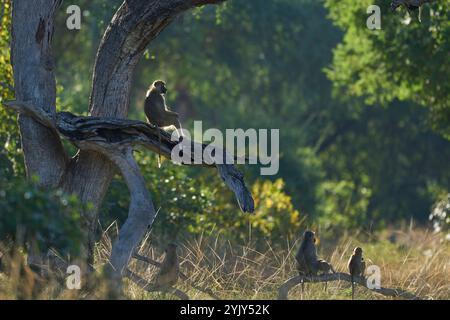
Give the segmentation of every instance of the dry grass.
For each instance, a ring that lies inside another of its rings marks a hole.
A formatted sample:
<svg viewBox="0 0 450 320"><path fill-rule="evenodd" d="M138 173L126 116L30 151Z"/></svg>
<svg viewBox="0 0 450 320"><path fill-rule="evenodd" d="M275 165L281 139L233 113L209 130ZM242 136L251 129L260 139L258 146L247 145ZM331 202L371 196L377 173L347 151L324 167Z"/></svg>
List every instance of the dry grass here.
<svg viewBox="0 0 450 320"><path fill-rule="evenodd" d="M337 271L347 272L347 260L355 246L363 247L368 265L375 264L381 268L381 285L385 287L402 288L427 299L450 299L450 245L448 241L443 241L442 237L421 229L411 229L406 231L386 231L376 237L357 237L367 239L362 242L352 237L345 236L334 242L322 241L319 252L321 257L330 260ZM295 275L294 257L298 243L286 244L284 249L274 249L268 242L263 253L248 246L233 246L219 237L214 239L201 237L187 242L179 248L182 271L197 285L210 288L222 299L276 299L278 287L286 280ZM327 291L324 284L307 284L303 297L298 287L291 290L289 299L351 299L350 283L335 281L328 284ZM45 289L36 298L56 298L60 299L106 297L103 290L95 289L78 292L54 289L55 284ZM23 297L17 294L20 286L11 284L23 283L24 279L16 272L15 279L0 273L0 298L14 299ZM169 295L146 292L130 281L126 281L124 289L127 297L131 299L174 299ZM111 227L105 233L102 241L97 245L97 268L106 262L111 246L110 234L116 234L116 227ZM129 267L150 282L158 269L134 259ZM141 246L140 253L156 260L162 260L163 252L152 247L147 238ZM193 289L182 281L176 286L185 292L193 299L211 299L208 295ZM356 299L386 299L386 297L359 287L356 294Z"/></svg>

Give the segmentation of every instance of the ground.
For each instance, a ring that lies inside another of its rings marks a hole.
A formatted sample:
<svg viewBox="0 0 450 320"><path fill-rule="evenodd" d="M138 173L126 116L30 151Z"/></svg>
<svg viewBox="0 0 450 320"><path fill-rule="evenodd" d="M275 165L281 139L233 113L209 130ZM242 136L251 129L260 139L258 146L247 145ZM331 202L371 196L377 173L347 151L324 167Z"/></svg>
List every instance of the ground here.
<svg viewBox="0 0 450 320"><path fill-rule="evenodd" d="M426 299L450 299L450 242L440 234L435 234L424 229L411 229L404 230L391 230L369 235L362 233L354 236L344 235L336 241L323 240L318 244L320 257L328 259L338 272L347 272L347 261L354 247L359 245L363 248L367 265L378 265L381 271L381 283L382 287L401 288ZM222 299L276 299L279 286L286 280L296 274L294 256L299 243L292 243L284 249L277 249L267 244L267 249L262 253L248 246L234 246L219 237L214 239L206 237L186 242L179 249L182 271L190 277L197 285L210 288ZM348 282L334 281L326 285L322 283L306 284L303 296L299 286L291 289L289 299L351 299L351 286ZM59 298L66 299L81 298L106 297L101 284L92 289L77 291L51 287L41 290L35 298ZM24 275L0 273L0 299L12 299L24 296L23 289L24 285L17 285L24 279ZM128 299L176 299L170 295L161 293L148 293L130 281L125 281L124 292ZM158 268L133 260L129 267L146 279L151 280ZM105 234L96 251L98 268L106 261L110 246L110 234ZM191 299L211 299L207 294L197 291L180 281L176 287L187 293ZM360 287L357 287L355 299L392 299ZM145 242L140 249L140 253L158 260L162 260L163 254ZM16 280L21 277L21 281Z"/></svg>

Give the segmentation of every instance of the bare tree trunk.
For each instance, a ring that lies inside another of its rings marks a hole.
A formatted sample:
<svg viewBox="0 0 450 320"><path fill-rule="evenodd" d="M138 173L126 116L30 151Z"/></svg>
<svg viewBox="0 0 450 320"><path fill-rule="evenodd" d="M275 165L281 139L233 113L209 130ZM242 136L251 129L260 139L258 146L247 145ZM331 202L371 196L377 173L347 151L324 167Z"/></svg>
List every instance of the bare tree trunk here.
<svg viewBox="0 0 450 320"><path fill-rule="evenodd" d="M51 43L53 35L53 28L54 14L60 4L60 0L41 0L35 1L13 0L11 57L13 68L16 99L29 102L53 115L56 113L56 87L53 69L53 60L51 52ZM40 184L46 187L56 187L65 169L67 161L66 153L58 136L47 128L26 115L19 115L19 123L27 177L38 176ZM35 251L33 245L28 256L28 263L35 265L44 265L42 253Z"/></svg>
<svg viewBox="0 0 450 320"><path fill-rule="evenodd" d="M53 36L53 28L54 14L61 2L60 0L39 0L35 1L15 0L13 4L12 31L11 56L14 76L16 100L28 101L34 105L54 115L56 111L56 87L53 69L53 59L51 51L51 43ZM36 175L40 177L40 184L49 187L57 187L66 166L66 154L58 137L48 129L27 116L19 116L19 123L26 168L28 176Z"/></svg>

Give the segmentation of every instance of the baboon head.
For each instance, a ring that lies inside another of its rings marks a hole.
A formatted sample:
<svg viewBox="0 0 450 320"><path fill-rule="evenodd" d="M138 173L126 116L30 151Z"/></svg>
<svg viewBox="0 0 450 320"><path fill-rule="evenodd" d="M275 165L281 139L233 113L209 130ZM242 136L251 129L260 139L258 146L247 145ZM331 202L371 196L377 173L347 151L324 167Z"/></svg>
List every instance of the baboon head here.
<svg viewBox="0 0 450 320"><path fill-rule="evenodd" d="M166 83L164 81L160 80L157 80L153 82L152 86L161 94L165 94L167 92Z"/></svg>
<svg viewBox="0 0 450 320"><path fill-rule="evenodd" d="M306 232L305 230L304 237L304 241L315 243L316 242L315 233L313 231L309 230L307 230Z"/></svg>
<svg viewBox="0 0 450 320"><path fill-rule="evenodd" d="M362 252L363 252L361 247L355 247L354 251L353 252L354 255L358 256L362 256Z"/></svg>

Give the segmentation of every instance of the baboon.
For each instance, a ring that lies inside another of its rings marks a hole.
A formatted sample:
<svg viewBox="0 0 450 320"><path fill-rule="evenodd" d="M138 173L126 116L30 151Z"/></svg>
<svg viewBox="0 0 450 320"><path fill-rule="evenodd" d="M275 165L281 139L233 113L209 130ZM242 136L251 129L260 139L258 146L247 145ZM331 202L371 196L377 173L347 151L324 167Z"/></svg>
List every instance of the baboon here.
<svg viewBox="0 0 450 320"><path fill-rule="evenodd" d="M304 234L302 242L296 256L297 265L297 269L300 274L305 275L316 275L319 273L326 273L335 272L331 264L326 261L322 259L318 259L317 256L315 244L316 240L314 231L307 230Z"/></svg>
<svg viewBox="0 0 450 320"><path fill-rule="evenodd" d="M365 269L366 265L363 257L362 254L363 253L362 248L358 247L356 247L353 251L353 253L349 260L348 265L349 271L351 276L352 284L352 299L354 299L354 290L355 286L354 279L356 277L364 277Z"/></svg>
<svg viewBox="0 0 450 320"><path fill-rule="evenodd" d="M148 122L160 128L174 126L176 129L181 140L183 138L182 131L181 122L180 124L178 113L169 110L166 104L165 99L165 95L167 92L167 90L165 82L161 80L156 80L149 88L146 94L144 109L146 116ZM158 132L159 146L161 143L161 138L159 130ZM158 156L158 166L160 167L161 163L160 156Z"/></svg>
<svg viewBox="0 0 450 320"><path fill-rule="evenodd" d="M177 282L179 274L179 263L176 250L177 250L177 244L172 243L167 246L165 252L165 256L160 269L158 273L155 278L155 283L156 287L161 288L165 288L174 286Z"/></svg>
<svg viewBox="0 0 450 320"><path fill-rule="evenodd" d="M335 272L331 264L324 260L317 258L317 254L315 244L316 240L314 231L307 230L304 234L302 242L298 251L296 255L297 266L297 270L300 275L308 275L306 276L316 275L319 273L326 273ZM302 291L304 291L304 284L302 281Z"/></svg>
<svg viewBox="0 0 450 320"><path fill-rule="evenodd" d="M168 106L166 104L164 95L167 93L167 88L165 82L161 80L156 80L149 88L146 95L144 110L147 118L148 122L153 124L161 128L167 127L173 125L176 129L181 129L181 125L178 117L178 113L169 110Z"/></svg>
<svg viewBox="0 0 450 320"><path fill-rule="evenodd" d="M302 242L296 255L297 267L298 272L302 275L312 275L317 273L317 266L316 268L317 260L317 256L315 244L316 239L313 231L308 230L304 232L304 233Z"/></svg>

